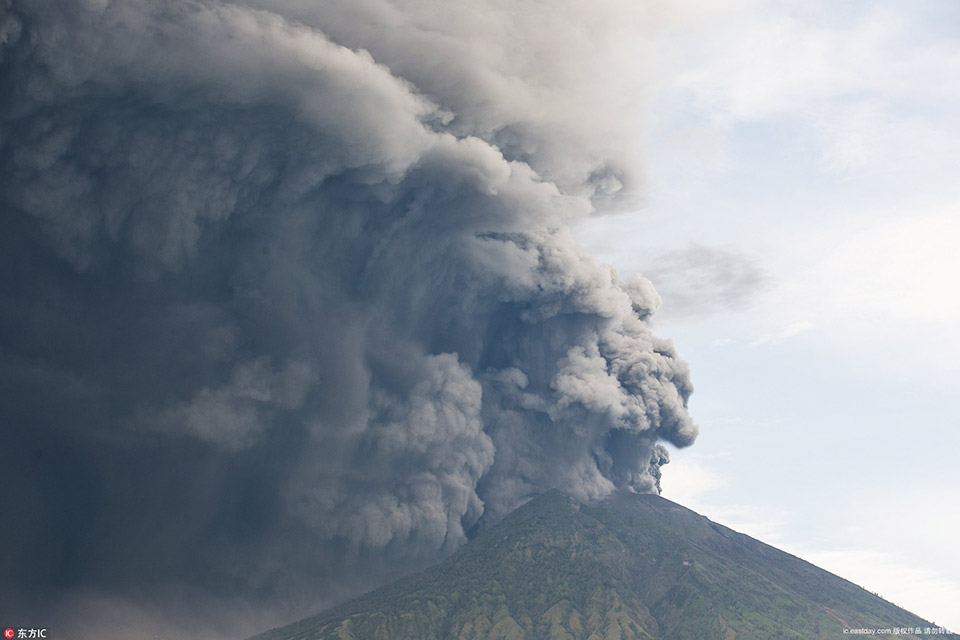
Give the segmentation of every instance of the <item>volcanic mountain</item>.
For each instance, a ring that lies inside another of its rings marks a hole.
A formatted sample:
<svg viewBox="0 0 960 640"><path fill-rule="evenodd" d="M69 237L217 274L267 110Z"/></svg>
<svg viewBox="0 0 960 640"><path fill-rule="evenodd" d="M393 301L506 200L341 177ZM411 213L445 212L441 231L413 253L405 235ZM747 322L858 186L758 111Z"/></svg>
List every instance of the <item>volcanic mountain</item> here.
<svg viewBox="0 0 960 640"><path fill-rule="evenodd" d="M582 505L554 490L529 502L471 541L448 559L428 569L312 617L257 636L255 640L435 640L458 639L642 640L836 639L863 629L904 630L899 638L925 638L934 625L849 582L782 551L731 530L659 496L618 493L602 501Z"/></svg>

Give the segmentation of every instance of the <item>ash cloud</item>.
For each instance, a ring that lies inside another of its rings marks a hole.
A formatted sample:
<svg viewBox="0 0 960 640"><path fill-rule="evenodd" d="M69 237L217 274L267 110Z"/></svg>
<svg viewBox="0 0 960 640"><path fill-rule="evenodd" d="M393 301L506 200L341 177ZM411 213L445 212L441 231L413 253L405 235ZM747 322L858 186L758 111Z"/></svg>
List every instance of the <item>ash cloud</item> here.
<svg viewBox="0 0 960 640"><path fill-rule="evenodd" d="M654 253L648 257L650 267L643 271L670 302L663 310L661 317L684 318L706 315L749 306L759 293L769 288L772 283L769 275L748 257L731 250L694 244L680 250Z"/></svg>
<svg viewBox="0 0 960 640"><path fill-rule="evenodd" d="M15 525L0 530L3 619L30 615L89 637L137 637L171 616L207 622L203 637L236 636L306 612L452 551L473 531L553 486L586 500L620 488L655 492L666 454L659 441L688 446L698 433L685 408L691 389L687 367L646 325L661 300L643 277L626 282L575 246L566 225L587 214L636 204L639 157L612 87L641 62L643 42L665 19L658 6L611 2L508 9L497 3L280 2L0 0L0 383L3 395L2 510ZM116 625L79 620L89 601Z"/></svg>

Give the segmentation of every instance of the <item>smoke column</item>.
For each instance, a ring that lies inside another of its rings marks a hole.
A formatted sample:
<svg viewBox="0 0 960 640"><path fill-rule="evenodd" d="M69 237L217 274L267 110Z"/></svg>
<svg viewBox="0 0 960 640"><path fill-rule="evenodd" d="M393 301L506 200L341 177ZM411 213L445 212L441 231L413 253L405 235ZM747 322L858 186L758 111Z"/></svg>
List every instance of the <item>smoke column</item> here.
<svg viewBox="0 0 960 640"><path fill-rule="evenodd" d="M0 453L0 614L3 624L52 627L61 637L88 638L229 637L266 628L450 553L478 529L553 486L585 501L621 488L654 493L666 452L658 441L689 446L698 432L685 411L691 388L686 365L647 326L660 301L650 282L638 276L627 282L576 247L568 226L584 216L638 207L638 121L647 41L669 19L660 4L612 1L539 3L402 1L0 0L0 371L2 442Z"/></svg>

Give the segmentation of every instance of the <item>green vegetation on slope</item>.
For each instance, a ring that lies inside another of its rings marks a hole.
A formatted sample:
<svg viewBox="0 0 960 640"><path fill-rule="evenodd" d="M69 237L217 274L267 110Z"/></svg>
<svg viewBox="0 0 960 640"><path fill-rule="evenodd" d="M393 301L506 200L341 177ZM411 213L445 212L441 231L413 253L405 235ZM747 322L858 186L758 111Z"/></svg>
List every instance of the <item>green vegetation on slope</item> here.
<svg viewBox="0 0 960 640"><path fill-rule="evenodd" d="M318 615L259 636L255 640L492 640L496 639L603 640L808 639L841 637L844 628L930 627L930 623L804 561L728 529L660 497L619 494L606 501L581 506L555 491L529 502L437 566Z"/></svg>

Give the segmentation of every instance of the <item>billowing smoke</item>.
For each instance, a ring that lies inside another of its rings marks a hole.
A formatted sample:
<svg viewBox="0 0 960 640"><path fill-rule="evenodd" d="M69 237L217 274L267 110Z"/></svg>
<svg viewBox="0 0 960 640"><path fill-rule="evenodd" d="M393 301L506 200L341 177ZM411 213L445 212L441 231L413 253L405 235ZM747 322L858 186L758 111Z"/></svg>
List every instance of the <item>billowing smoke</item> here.
<svg viewBox="0 0 960 640"><path fill-rule="evenodd" d="M685 407L691 388L686 365L647 326L660 301L647 279L624 280L577 248L568 224L595 212L636 206L642 65L647 38L665 19L655 3L386 0L330 1L0 0L0 382L2 389L0 612L4 623L71 628L63 637L133 638L156 622L195 616L211 624L194 638L262 628L452 551L471 534L538 493L554 486L585 500L620 487L657 492L663 440L685 447L697 436Z"/></svg>

